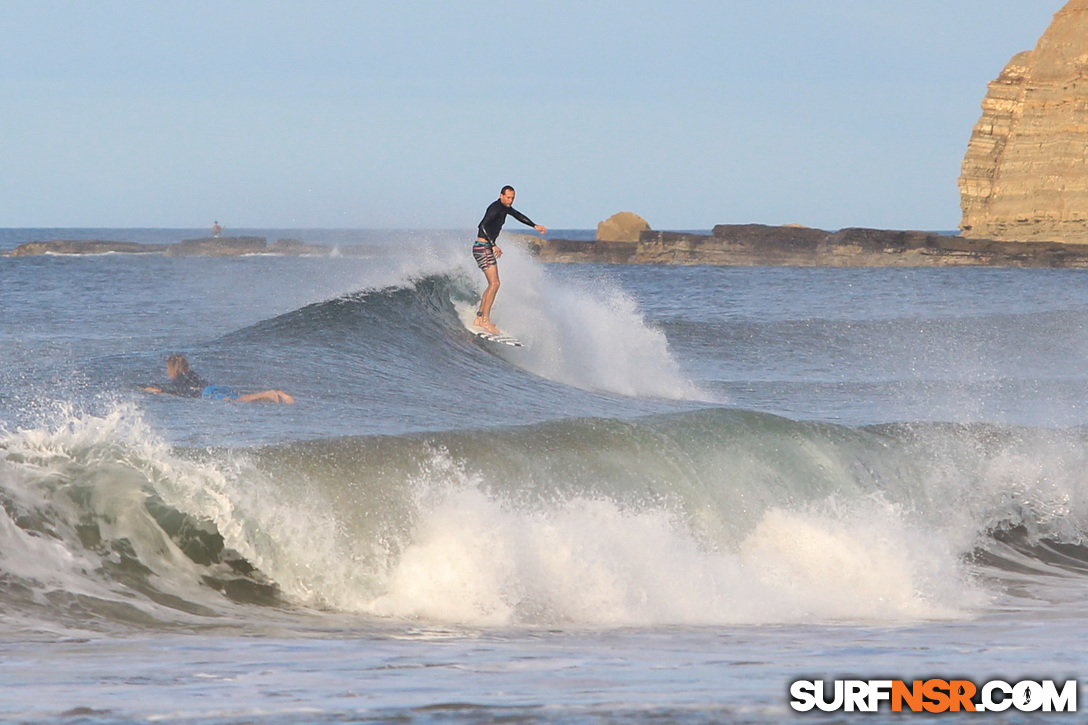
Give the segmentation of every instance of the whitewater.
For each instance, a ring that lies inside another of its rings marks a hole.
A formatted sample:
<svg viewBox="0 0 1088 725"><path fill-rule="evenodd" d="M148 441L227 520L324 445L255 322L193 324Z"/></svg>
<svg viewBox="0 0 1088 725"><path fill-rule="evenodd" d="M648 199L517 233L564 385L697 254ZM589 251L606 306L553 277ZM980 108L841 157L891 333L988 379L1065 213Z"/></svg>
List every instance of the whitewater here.
<svg viewBox="0 0 1088 725"><path fill-rule="evenodd" d="M526 347L494 346L469 336L460 320L484 287L462 232L246 230L331 245L365 244L369 254L316 257L167 258L157 255L0 257L0 720L27 722L787 722L804 717L789 708L789 684L797 679L1076 679L1088 663L1081 639L1088 582L1088 287L1079 269L828 269L541 265L512 239L500 264L503 285L492 317ZM183 352L203 378L247 392L273 388L291 392L295 405L236 403L148 394L140 387L166 381L165 357ZM170 242L197 234L185 230L62 230L66 238ZM58 232L0 229L0 250ZM1020 723L1030 716L1009 712L987 720Z"/></svg>

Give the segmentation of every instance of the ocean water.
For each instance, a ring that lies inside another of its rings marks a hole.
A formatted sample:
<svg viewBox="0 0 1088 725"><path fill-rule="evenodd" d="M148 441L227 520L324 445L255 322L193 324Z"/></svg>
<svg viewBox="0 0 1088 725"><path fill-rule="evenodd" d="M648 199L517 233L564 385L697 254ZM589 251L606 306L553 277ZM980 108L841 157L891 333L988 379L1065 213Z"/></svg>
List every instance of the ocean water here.
<svg viewBox="0 0 1088 725"><path fill-rule="evenodd" d="M1085 679L1088 578L1088 276L1080 270L731 268L541 265L509 243L494 320L527 346L496 347L469 337L458 320L483 289L463 232L246 231L368 249L366 256L187 258L135 255L0 257L0 721L49 723L540 722L544 723L898 721L899 713L804 715L790 709L790 683L799 679ZM181 351L204 378L248 392L274 388L292 393L295 405L233 403L147 394L139 386L165 381L165 358ZM53 237L170 242L200 234L183 230L2 230L0 248ZM1025 722L1034 716L1009 710L988 722Z"/></svg>

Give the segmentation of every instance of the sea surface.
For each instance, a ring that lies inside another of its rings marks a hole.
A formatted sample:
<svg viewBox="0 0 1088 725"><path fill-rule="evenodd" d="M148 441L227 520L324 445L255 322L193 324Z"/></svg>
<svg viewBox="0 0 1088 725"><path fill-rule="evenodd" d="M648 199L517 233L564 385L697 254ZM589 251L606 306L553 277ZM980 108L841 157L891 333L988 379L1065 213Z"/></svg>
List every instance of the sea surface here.
<svg viewBox="0 0 1088 725"><path fill-rule="evenodd" d="M470 337L459 320L477 301L484 279L470 259L471 231L228 230L333 245L366 245L365 256L196 258L131 255L0 257L0 721L56 723L536 722L551 723L653 723L900 722L905 714L796 714L788 690L797 679L1088 679L1088 272L1044 269L838 269L541 265L510 241L493 319L526 347L496 346ZM236 403L148 394L140 386L166 382L165 357L183 352L203 378L244 391L287 390L296 404ZM71 238L171 242L204 234L199 230L56 230L0 229L0 250L34 239ZM1028 722L1035 716L1009 710L986 722Z"/></svg>

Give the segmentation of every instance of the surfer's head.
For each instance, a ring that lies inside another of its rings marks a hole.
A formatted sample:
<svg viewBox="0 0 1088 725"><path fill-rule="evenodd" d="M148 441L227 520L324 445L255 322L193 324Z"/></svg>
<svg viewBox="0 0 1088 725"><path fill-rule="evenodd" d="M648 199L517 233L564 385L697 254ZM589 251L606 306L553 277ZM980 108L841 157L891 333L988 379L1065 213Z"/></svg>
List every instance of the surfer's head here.
<svg viewBox="0 0 1088 725"><path fill-rule="evenodd" d="M173 354L167 358L167 372L171 380L190 371L190 366L185 356L181 354Z"/></svg>
<svg viewBox="0 0 1088 725"><path fill-rule="evenodd" d="M512 206L515 196L515 189L511 186L507 185L502 188L499 199L505 206Z"/></svg>

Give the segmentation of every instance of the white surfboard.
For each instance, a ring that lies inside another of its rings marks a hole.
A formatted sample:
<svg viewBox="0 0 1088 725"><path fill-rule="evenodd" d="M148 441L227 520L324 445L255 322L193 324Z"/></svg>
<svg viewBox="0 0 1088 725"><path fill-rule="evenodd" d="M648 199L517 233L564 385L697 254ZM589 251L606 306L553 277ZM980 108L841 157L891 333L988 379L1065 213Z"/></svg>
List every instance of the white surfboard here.
<svg viewBox="0 0 1088 725"><path fill-rule="evenodd" d="M469 324L468 329L473 335L479 338L490 342L507 345L515 347L524 347L523 343L514 337L500 330L498 333L492 333L482 328Z"/></svg>
<svg viewBox="0 0 1088 725"><path fill-rule="evenodd" d="M500 330L498 333L492 333L473 324L475 317L475 307L464 305L458 305L458 313L465 328L476 337L489 342L516 347L523 347L524 345L520 340Z"/></svg>

